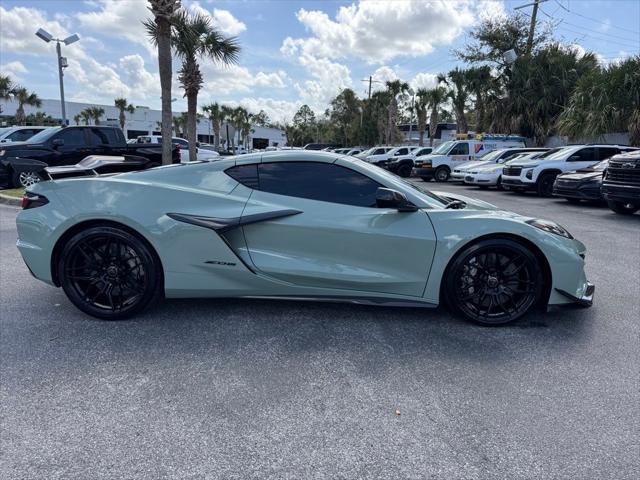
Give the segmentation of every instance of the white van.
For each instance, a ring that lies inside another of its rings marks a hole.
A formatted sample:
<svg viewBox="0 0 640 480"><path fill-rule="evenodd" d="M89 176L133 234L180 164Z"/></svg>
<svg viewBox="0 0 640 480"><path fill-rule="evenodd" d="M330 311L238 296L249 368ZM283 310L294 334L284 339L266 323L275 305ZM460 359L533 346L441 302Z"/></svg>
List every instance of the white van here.
<svg viewBox="0 0 640 480"><path fill-rule="evenodd" d="M218 152L211 150L196 147L196 156L198 161L211 161L218 160L220 156ZM181 153L181 163L185 163L189 161L189 142L185 139L177 137L172 137L172 143L180 145ZM135 143L143 143L162 144L162 137L159 135L145 135L143 136L138 136Z"/></svg>
<svg viewBox="0 0 640 480"><path fill-rule="evenodd" d="M430 154L416 160L412 175L420 177L427 182L433 178L440 183L448 180L452 170L463 163L475 160L489 152L499 148L514 147L525 147L524 138L517 136L495 135L491 136L483 136L478 139L448 141L440 145Z"/></svg>

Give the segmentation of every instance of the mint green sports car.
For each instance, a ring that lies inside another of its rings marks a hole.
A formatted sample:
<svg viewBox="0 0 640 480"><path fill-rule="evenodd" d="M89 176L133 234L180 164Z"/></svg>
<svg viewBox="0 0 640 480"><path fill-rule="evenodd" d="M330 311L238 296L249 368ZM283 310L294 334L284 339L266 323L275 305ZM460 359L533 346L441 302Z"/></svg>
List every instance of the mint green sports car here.
<svg viewBox="0 0 640 480"><path fill-rule="evenodd" d="M122 319L136 314L160 297L251 297L326 300L393 306L434 307L445 301L454 311L482 324L503 324L521 316L534 307L573 303L591 305L594 289L584 274L585 246L557 224L500 210L488 203L456 195L424 191L385 170L350 157L323 152L291 151L244 155L219 161L165 166L142 171L103 176L85 176L42 182L30 187L23 200L23 209L18 216L18 248L34 277L61 288L82 312L104 319Z"/></svg>

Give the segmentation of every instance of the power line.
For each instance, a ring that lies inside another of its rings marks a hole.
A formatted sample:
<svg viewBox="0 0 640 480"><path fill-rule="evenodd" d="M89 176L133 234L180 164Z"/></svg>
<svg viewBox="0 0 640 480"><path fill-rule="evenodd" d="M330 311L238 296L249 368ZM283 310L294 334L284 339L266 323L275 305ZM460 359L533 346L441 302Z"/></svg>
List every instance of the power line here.
<svg viewBox="0 0 640 480"><path fill-rule="evenodd" d="M561 4L558 0L554 0L559 6L567 12L576 15L592 22L599 23L603 25L610 26L610 24L606 22L602 22L602 21L582 14L578 12L569 10L568 8ZM616 25L616 30L623 30L627 31L631 33L640 34L640 31L628 29L620 26Z"/></svg>

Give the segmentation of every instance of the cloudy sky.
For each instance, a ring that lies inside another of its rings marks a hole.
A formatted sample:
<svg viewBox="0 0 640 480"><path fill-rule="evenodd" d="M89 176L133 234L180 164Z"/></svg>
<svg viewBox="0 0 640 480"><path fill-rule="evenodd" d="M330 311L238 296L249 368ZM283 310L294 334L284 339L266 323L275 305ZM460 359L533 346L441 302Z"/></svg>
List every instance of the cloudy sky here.
<svg viewBox="0 0 640 480"><path fill-rule="evenodd" d="M503 14L530 0L505 0L343 1L182 0L186 8L210 14L215 25L226 35L237 37L242 48L239 65L224 68L206 61L202 66L206 83L199 100L200 104L215 101L231 104L242 104L252 110L265 109L273 119L288 121L300 105L306 103L319 112L324 111L329 100L342 88L351 87L360 95L366 95L367 83L362 80L374 75L374 89L386 80L399 77L415 86L431 86L437 73L446 71L457 64L450 51L465 44L469 30L482 18ZM115 97L123 96L136 105L159 107L159 85L156 56L140 21L149 16L145 0L0 0L0 70L45 98L58 98L55 47L40 40L34 34L39 26L59 37L78 32L82 41L63 49L70 65L64 74L67 100L112 104ZM598 54L603 63L640 52L640 0L548 0L541 4L539 19L557 22L556 36ZM175 110L186 109L182 95L175 81ZM522 12L530 13L530 6Z"/></svg>

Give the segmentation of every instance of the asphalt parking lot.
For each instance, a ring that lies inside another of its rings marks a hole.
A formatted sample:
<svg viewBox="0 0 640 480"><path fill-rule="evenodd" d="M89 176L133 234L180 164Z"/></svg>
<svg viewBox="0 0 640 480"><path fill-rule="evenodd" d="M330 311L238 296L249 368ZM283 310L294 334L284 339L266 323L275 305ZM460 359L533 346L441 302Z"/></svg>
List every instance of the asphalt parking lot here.
<svg viewBox="0 0 640 480"><path fill-rule="evenodd" d="M446 310L400 309L331 304L246 300L187 300L164 302L136 320L108 323L89 318L71 306L61 291L33 279L16 251L15 208L0 206L0 371L2 406L0 479L169 478L440 478L444 479L531 478L636 478L640 467L640 214L624 218L602 207L571 205L564 201L450 185L436 187L477 197L514 211L557 221L588 246L587 275L596 286L595 305L590 309L567 308L529 316L508 327L486 329L451 317Z"/></svg>

